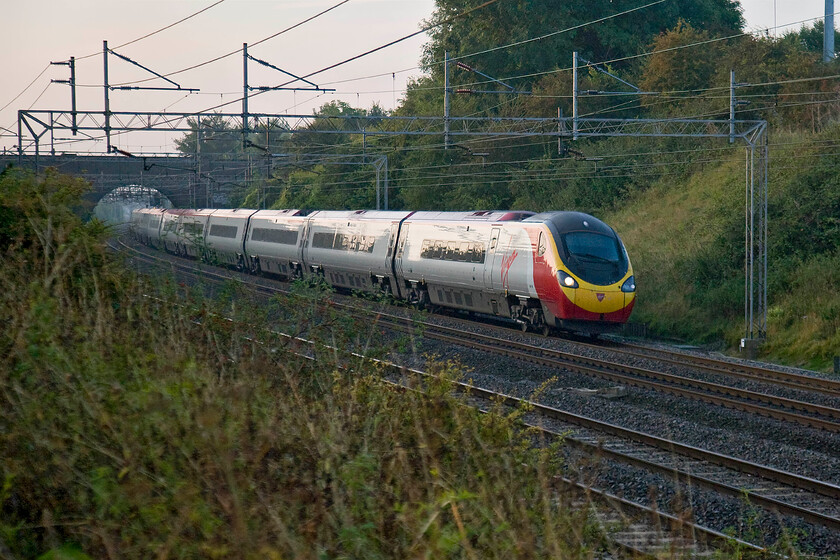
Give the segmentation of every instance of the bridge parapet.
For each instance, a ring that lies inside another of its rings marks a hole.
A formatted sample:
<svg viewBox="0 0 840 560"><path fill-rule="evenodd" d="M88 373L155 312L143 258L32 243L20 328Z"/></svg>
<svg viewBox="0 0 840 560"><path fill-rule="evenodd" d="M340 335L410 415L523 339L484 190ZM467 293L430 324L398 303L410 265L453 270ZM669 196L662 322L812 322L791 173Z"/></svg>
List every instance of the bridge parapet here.
<svg viewBox="0 0 840 560"><path fill-rule="evenodd" d="M219 207L227 204L232 187L246 184L249 165L248 159L223 159L210 156L201 156L201 173L194 156L128 157L119 156L67 154L69 155L0 155L0 169L4 169L9 164L39 172L51 166L63 173L80 177L92 183L92 190L86 198L95 204L108 193L119 187L137 185L156 189L168 197L175 207Z"/></svg>

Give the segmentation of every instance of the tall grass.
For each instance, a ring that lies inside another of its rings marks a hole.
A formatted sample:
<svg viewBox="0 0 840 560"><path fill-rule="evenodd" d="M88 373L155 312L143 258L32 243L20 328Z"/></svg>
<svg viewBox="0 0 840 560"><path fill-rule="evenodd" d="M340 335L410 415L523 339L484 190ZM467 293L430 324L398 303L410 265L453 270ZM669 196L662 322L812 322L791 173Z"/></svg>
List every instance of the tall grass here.
<svg viewBox="0 0 840 560"><path fill-rule="evenodd" d="M259 307L233 291L212 302L174 284L136 278L103 250L104 228L95 222L83 224L69 211L86 185L52 173L41 179L12 171L0 176L0 217L4 232L0 273L0 556L31 558L589 558L602 542L586 511L572 510L555 482L563 467L554 448L534 449L531 434L518 428L517 414L480 414L453 396L450 380L460 374L450 363L436 366L441 378L410 380L422 393L384 387L375 367L356 360L352 368L337 367L349 359L337 350L319 352L315 363L292 352L288 341L266 331L267 321L341 347L368 328L334 312L317 317L312 311L323 295L308 289Z"/></svg>
<svg viewBox="0 0 840 560"><path fill-rule="evenodd" d="M698 167L686 176L665 176L645 191L635 192L606 217L626 242L636 273L639 299L633 319L648 322L656 333L735 349L744 333L744 153L739 150ZM813 368L830 369L833 356L840 354L840 280L837 275L840 264L840 180L836 172L840 159L829 147L838 130L836 126L820 135L792 134L774 136L771 145L768 222L768 337L762 351L766 356Z"/></svg>

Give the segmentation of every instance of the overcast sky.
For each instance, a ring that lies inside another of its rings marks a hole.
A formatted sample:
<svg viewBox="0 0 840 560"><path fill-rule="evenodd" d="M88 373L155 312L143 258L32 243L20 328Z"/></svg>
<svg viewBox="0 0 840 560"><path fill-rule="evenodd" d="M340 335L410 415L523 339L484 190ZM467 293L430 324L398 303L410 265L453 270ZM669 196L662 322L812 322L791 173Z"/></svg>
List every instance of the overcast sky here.
<svg viewBox="0 0 840 560"><path fill-rule="evenodd" d="M226 0L189 20L134 44L116 47L171 24L219 0L0 0L6 24L0 38L0 126L17 133L17 109L70 110L70 88L49 80L69 78L67 66L49 66L49 62L77 57L78 110L103 110L103 81L102 40L108 40L110 48L160 73L167 74L225 54L258 41L338 4L342 0ZM434 0L352 0L306 24L250 49L248 53L300 77L419 30L434 8ZM272 92L251 99L250 112L311 114L314 109L331 100L342 100L354 106L369 108L375 102L389 110L401 99L408 78L419 75L418 64L426 37L422 35L309 79L321 87L337 89L336 93ZM168 91L116 91L111 93L111 111L197 111L242 98L242 57L240 53L202 67L170 77L184 88L201 88L198 94ZM742 0L748 29L755 32L778 25L782 26L822 16L825 0ZM122 140L124 149L148 152L171 151L171 140L182 135L176 133L154 137L135 135ZM113 84L135 81L151 76L142 70L112 56L109 60L109 81ZM252 62L249 66L249 83L253 86L277 85L285 80L282 74ZM12 147L18 140L0 129L0 150ZM242 109L238 101L218 110L236 113ZM104 150L102 144L87 143L84 149ZM159 80L145 85L168 85ZM33 85L13 101L32 81Z"/></svg>

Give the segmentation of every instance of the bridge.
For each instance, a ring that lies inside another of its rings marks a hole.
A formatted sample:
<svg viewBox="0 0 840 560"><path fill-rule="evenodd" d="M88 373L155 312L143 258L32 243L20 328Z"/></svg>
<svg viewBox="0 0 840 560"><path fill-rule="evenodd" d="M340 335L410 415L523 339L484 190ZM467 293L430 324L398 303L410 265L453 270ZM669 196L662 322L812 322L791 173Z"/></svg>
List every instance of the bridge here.
<svg viewBox="0 0 840 560"><path fill-rule="evenodd" d="M9 164L41 173L50 166L63 173L80 177L91 183L92 189L85 198L94 205L107 194L120 187L135 185L158 190L170 200L174 207L192 208L201 207L223 207L228 203L230 191L234 187L247 184L254 169L264 167L258 156L247 156L222 158L210 156L179 156L129 157L117 155L0 155L0 171Z"/></svg>

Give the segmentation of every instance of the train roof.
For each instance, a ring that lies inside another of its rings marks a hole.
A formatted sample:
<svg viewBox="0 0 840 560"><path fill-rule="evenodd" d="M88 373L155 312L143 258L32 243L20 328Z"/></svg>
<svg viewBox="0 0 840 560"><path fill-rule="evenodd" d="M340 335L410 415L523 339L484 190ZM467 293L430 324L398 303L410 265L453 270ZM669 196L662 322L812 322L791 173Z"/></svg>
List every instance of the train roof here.
<svg viewBox="0 0 840 560"><path fill-rule="evenodd" d="M595 217L585 213L572 211L557 211L553 212L545 212L533 215L524 220L526 222L536 222L549 223L554 226L558 233L566 233L574 231L587 231L599 233L612 236L616 235L613 229L602 221Z"/></svg>
<svg viewBox="0 0 840 560"><path fill-rule="evenodd" d="M311 212L299 209L269 209L265 210L258 210L254 215L255 218L268 219L273 219L283 217L295 217L302 218L308 216Z"/></svg>
<svg viewBox="0 0 840 560"><path fill-rule="evenodd" d="M246 218L258 211L256 209L238 208L236 209L222 209L210 210L211 217L234 218Z"/></svg>
<svg viewBox="0 0 840 560"><path fill-rule="evenodd" d="M533 212L525 211L509 211L491 210L489 211L451 212L426 211L416 212L410 216L410 221L447 221L488 222L521 221L535 214Z"/></svg>
<svg viewBox="0 0 840 560"><path fill-rule="evenodd" d="M364 220L378 220L397 221L412 215L412 211L376 210L321 210L309 214L313 217L323 219L341 219Z"/></svg>

